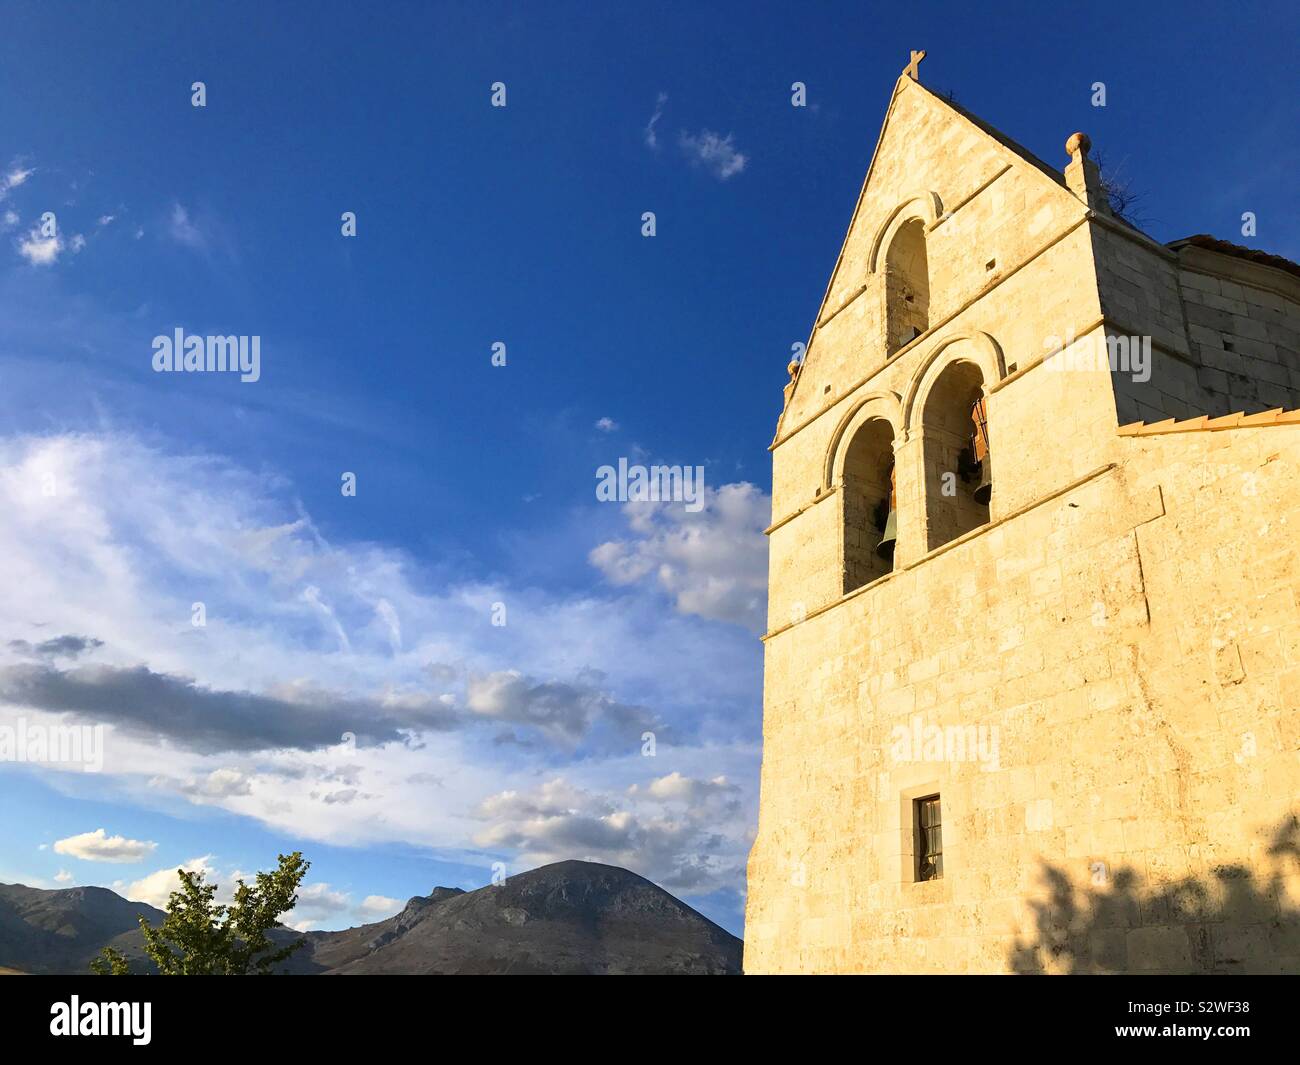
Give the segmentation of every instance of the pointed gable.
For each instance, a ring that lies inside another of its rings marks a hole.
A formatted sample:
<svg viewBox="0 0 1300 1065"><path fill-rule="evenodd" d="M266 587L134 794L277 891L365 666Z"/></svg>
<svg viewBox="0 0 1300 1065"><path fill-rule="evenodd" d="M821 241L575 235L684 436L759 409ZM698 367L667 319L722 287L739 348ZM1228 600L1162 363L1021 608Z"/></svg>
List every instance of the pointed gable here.
<svg viewBox="0 0 1300 1065"><path fill-rule="evenodd" d="M777 437L818 412L824 402L879 367L897 344L885 315L883 267L893 238L907 225L924 232L926 269L930 280L925 297L931 327L979 292L1000 260L1010 259L1009 224L1031 239L1068 214L1077 215L1083 207L1065 186L1062 175L1019 145L951 101L938 96L905 75L897 80L851 222L816 318L805 358L778 425Z"/></svg>

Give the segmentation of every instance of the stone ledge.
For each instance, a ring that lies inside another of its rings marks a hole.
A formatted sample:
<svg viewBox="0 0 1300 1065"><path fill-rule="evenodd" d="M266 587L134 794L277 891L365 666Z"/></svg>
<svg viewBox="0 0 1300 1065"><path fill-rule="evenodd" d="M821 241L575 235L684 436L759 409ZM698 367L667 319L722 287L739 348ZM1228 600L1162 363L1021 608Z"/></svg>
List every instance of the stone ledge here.
<svg viewBox="0 0 1300 1065"><path fill-rule="evenodd" d="M1214 418L1204 415L1180 421L1171 418L1150 424L1140 421L1121 426L1117 431L1120 436L1133 437L1180 433L1206 430L1210 431L1278 425L1300 424L1300 409L1287 410L1276 408L1270 410L1247 415L1242 411Z"/></svg>

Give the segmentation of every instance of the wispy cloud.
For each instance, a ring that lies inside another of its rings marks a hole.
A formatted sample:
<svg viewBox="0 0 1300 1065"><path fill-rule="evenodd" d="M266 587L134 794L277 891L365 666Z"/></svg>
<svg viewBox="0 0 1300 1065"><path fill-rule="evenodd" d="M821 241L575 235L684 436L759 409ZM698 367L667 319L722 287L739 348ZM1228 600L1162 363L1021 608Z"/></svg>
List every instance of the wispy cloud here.
<svg viewBox="0 0 1300 1065"><path fill-rule="evenodd" d="M206 235L191 218L188 209L178 203L173 206L169 220L168 232L172 239L185 246L200 251L206 250L208 246L208 239Z"/></svg>
<svg viewBox="0 0 1300 1065"><path fill-rule="evenodd" d="M658 150L660 146L656 127L663 115L663 110L668 98L666 92L660 92L657 97L655 109L643 131L644 143L652 150Z"/></svg>
<svg viewBox="0 0 1300 1065"><path fill-rule="evenodd" d="M607 433L617 430L619 424L609 417L602 417L596 421L594 428Z"/></svg>
<svg viewBox="0 0 1300 1065"><path fill-rule="evenodd" d="M703 129L698 132L680 131L678 137L678 146L683 156L694 166L704 169L720 181L726 181L743 171L748 163L748 157L735 146L733 134L721 135L708 129ZM662 148L659 126L664 116L668 95L661 91L657 97L655 109L643 130L643 142L652 152L657 152Z"/></svg>
<svg viewBox="0 0 1300 1065"><path fill-rule="evenodd" d="M418 560L395 548L367 542L328 543L282 478L203 452L188 454L148 445L128 434L0 437L0 630L0 723L74 721L105 725L103 787L131 804L192 803L256 820L279 833L344 845L408 844L522 864L505 831L484 855L469 814L486 796L535 788L542 775L558 775L619 810L647 809L690 787L672 781L642 795L627 786L665 777L751 781L757 768L756 737L719 744L701 737L747 733L757 692L757 657L748 633L686 615L722 610L727 597L682 559L703 549L671 545L682 524L666 514L626 514L630 530L621 549L635 577L612 594L570 594L462 580L439 583ZM711 836L686 831L650 863L629 850L620 865L692 878ZM752 815L728 829L728 859L707 882L740 885ZM664 609L652 558L677 567L678 612ZM139 887L135 895L164 901L175 866ZM759 502L749 500L752 520L723 515L713 499L714 524L761 527ZM493 603L510 602L510 625L491 627ZM191 603L207 602L206 628L191 625ZM653 763L641 750L647 730L660 741ZM712 607L685 594L693 573Z"/></svg>
<svg viewBox="0 0 1300 1065"><path fill-rule="evenodd" d="M5 199L11 190L24 184L35 171L31 168L25 168L14 162L6 172L0 176L0 200Z"/></svg>
<svg viewBox="0 0 1300 1065"><path fill-rule="evenodd" d="M705 129L696 134L682 131L679 137L679 146L691 163L705 169L721 181L726 181L745 169L749 158L734 147L734 134L728 134L724 137L712 131Z"/></svg>

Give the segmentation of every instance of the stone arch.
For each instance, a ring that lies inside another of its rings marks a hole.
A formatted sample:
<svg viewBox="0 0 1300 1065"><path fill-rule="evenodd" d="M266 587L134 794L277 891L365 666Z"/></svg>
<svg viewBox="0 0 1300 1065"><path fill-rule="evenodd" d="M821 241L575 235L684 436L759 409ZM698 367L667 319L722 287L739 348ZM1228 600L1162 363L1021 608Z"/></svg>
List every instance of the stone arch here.
<svg viewBox="0 0 1300 1065"><path fill-rule="evenodd" d="M977 361L958 357L941 362L939 372L918 408L919 428L917 437L920 449L924 508L925 550L933 550L990 522L990 499L980 491L986 466L977 461L975 442L975 415L986 398L988 384Z"/></svg>
<svg viewBox="0 0 1300 1065"><path fill-rule="evenodd" d="M917 420L930 390L948 364L957 361L973 362L980 370L986 395L992 385L1006 376L1005 361L1001 347L991 335L978 331L968 331L941 338L921 364L910 382L906 398L902 405L902 420L905 440L918 428ZM950 347L963 342L969 344L966 350L950 353Z"/></svg>
<svg viewBox="0 0 1300 1065"><path fill-rule="evenodd" d="M904 223L896 232L886 251L882 285L886 359L930 330L930 267L924 224L918 217Z"/></svg>
<svg viewBox="0 0 1300 1065"><path fill-rule="evenodd" d="M892 391L877 391L865 395L857 399L844 414L833 433L826 457L823 474L822 490L828 490L842 480L844 466L849 444L863 424L873 418L882 419L890 423L895 440L901 439L904 422L900 397Z"/></svg>
<svg viewBox="0 0 1300 1065"><path fill-rule="evenodd" d="M917 192L906 198L896 207L879 227L872 244L868 261L869 272L875 273L879 270L881 249L887 248L899 228L913 219L923 219L927 230L936 224L942 212L942 204L939 195L933 191Z"/></svg>
<svg viewBox="0 0 1300 1065"><path fill-rule="evenodd" d="M839 511L841 535L842 592L848 593L888 574L893 567L896 525L888 520L895 509L895 425L877 411L850 425L845 437L839 485Z"/></svg>

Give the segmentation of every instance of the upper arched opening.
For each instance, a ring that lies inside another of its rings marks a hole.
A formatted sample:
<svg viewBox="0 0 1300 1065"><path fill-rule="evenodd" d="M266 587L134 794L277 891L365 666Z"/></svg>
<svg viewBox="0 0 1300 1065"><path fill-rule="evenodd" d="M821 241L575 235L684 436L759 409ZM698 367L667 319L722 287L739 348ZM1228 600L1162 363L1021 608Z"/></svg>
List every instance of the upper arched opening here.
<svg viewBox="0 0 1300 1065"><path fill-rule="evenodd" d="M886 338L886 356L890 356L929 329L930 281L924 221L919 218L911 218L898 228L889 244L884 263Z"/></svg>

